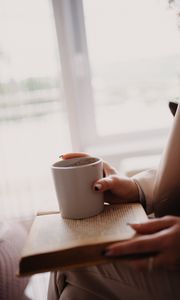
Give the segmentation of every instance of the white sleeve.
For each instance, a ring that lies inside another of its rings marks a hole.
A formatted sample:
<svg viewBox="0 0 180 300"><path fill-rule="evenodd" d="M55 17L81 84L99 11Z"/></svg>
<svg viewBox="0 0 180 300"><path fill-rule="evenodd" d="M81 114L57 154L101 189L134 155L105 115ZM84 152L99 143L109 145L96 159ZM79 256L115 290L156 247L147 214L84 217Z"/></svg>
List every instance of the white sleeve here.
<svg viewBox="0 0 180 300"><path fill-rule="evenodd" d="M153 212L153 191L154 183L156 172L156 170L152 169L136 174L132 178L138 186L140 198L140 201L143 205L148 215L149 214Z"/></svg>

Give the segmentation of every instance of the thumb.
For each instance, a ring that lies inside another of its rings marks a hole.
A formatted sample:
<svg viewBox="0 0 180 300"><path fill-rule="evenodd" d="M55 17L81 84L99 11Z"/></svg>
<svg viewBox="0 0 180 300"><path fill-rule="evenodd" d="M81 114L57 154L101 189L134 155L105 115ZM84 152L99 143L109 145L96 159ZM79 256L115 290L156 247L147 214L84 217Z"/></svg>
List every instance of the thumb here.
<svg viewBox="0 0 180 300"><path fill-rule="evenodd" d="M93 187L95 191L103 192L108 190L112 190L113 186L114 186L114 182L112 178L113 177L108 176L108 177L103 178L95 182L94 186Z"/></svg>

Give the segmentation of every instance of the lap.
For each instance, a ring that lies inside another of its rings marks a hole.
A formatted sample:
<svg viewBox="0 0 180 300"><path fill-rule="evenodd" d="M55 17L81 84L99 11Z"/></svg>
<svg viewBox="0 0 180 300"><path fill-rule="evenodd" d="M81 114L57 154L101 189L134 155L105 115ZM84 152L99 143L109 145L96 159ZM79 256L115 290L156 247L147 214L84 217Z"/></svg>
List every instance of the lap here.
<svg viewBox="0 0 180 300"><path fill-rule="evenodd" d="M172 272L170 273L164 271L144 272L139 272L120 263L113 264L108 264L77 269L75 270L63 272L59 271L51 274L51 282L49 286L49 296L50 300L58 299L62 300L66 299L71 300L77 300L100 299L109 300L124 299L129 300L138 299L138 297L143 300L148 300L153 298L158 300L179 299L179 290L178 286L179 282L180 274Z"/></svg>

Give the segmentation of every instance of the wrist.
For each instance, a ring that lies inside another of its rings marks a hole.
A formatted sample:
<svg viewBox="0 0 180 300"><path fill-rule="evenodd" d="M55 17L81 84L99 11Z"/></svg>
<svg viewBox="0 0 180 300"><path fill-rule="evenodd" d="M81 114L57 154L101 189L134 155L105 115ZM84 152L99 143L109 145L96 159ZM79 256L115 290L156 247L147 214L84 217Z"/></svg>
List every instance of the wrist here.
<svg viewBox="0 0 180 300"><path fill-rule="evenodd" d="M140 202L140 193L139 188L135 181L131 178L130 179L131 183L131 187L130 191L129 200L131 202Z"/></svg>
<svg viewBox="0 0 180 300"><path fill-rule="evenodd" d="M136 180L136 179L133 178L132 180L136 186L138 191L138 201L136 202L140 202L144 208L145 209L146 208L146 204L145 197L144 193L140 186Z"/></svg>

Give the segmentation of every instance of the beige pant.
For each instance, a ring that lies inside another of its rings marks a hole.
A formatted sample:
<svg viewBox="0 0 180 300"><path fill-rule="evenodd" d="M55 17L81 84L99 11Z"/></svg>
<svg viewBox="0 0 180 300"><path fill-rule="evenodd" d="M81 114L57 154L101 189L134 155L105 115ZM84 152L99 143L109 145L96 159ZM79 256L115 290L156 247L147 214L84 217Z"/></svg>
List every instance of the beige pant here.
<svg viewBox="0 0 180 300"><path fill-rule="evenodd" d="M146 272L139 272L119 263L114 264L109 264L78 269L76 270L64 272L56 272L51 274L49 286L48 300L54 300L58 299L63 300L98 300L102 299L107 300L117 300L115 299L124 300L162 300L173 300L180 299L180 273L160 271Z"/></svg>

